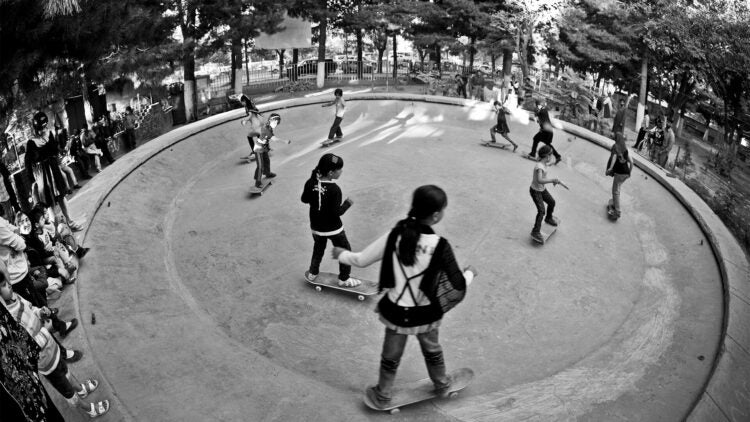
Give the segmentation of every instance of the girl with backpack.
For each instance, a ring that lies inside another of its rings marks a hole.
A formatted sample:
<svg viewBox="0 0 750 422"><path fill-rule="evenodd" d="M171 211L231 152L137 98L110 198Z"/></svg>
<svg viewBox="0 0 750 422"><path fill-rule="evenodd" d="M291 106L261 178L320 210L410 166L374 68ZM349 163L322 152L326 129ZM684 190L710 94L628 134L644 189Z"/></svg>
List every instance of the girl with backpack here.
<svg viewBox="0 0 750 422"><path fill-rule="evenodd" d="M379 289L386 292L378 305L380 320L385 326L385 336L382 352L378 384L368 388L366 393L369 399L378 406L386 407L392 398L394 379L409 335L415 335L421 347L429 375L434 384L436 393L442 395L448 392L452 381L447 374L442 350L438 338L438 331L443 315L464 298L467 288L478 272L470 266L460 270L449 242L435 233L431 227L442 220L447 204L447 194L440 188L433 185L425 185L416 189L413 195L412 205L407 217L397 223L395 227L368 246L361 252L356 253L337 247L333 249L333 257L343 264L365 267L382 260L379 282Z"/></svg>

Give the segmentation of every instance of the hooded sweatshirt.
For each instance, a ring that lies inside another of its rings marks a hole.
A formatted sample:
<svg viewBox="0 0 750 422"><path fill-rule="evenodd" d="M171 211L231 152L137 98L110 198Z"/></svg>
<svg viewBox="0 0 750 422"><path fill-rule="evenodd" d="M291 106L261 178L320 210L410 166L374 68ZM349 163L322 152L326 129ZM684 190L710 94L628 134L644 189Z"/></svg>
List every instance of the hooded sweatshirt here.
<svg viewBox="0 0 750 422"><path fill-rule="evenodd" d="M301 198L302 203L309 204L309 213L310 223L313 234L324 236L333 236L343 231L343 225L340 216L344 214L352 204L347 201L342 203L342 192L336 183L332 181L324 181L317 178L311 178L305 184Z"/></svg>

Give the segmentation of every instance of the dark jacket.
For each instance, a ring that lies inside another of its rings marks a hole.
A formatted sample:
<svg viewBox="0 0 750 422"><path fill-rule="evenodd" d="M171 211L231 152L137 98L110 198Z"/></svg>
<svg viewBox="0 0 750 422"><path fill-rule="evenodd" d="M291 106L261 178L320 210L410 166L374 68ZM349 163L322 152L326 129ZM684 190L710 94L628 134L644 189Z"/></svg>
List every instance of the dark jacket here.
<svg viewBox="0 0 750 422"><path fill-rule="evenodd" d="M314 178L310 178L305 184L301 198L302 203L309 204L309 215L311 228L314 232L327 233L341 229L343 226L340 216L344 214L352 204L347 201L342 203L342 192L336 183L332 182L320 182Z"/></svg>

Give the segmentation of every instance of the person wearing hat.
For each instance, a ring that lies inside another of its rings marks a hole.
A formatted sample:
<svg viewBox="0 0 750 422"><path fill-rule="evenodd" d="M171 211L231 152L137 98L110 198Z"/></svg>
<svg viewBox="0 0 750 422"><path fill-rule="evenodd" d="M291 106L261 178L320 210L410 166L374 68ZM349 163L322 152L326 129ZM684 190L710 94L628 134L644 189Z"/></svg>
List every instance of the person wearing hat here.
<svg viewBox="0 0 750 422"><path fill-rule="evenodd" d="M256 169L254 177L256 187L262 188L262 181L263 175L271 179L277 175L271 172L269 152L270 146L270 142L275 141L282 141L290 144L292 140L283 140L274 135L274 130L281 121L280 115L276 113L272 113L269 117L265 125L262 126L260 133L252 132L247 136L254 140L254 152L256 156Z"/></svg>

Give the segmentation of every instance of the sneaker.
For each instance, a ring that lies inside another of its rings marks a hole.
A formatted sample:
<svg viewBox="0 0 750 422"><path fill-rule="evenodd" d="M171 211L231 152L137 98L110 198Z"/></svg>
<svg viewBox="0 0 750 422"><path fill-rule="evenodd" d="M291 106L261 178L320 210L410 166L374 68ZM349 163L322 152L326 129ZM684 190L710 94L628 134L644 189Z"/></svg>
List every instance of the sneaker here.
<svg viewBox="0 0 750 422"><path fill-rule="evenodd" d="M89 252L90 248L83 247L79 247L76 251L75 253L76 255L79 259L83 259L88 252Z"/></svg>
<svg viewBox="0 0 750 422"><path fill-rule="evenodd" d="M78 320L74 317L71 321L66 324L65 331L60 333L60 337L64 338L72 331L78 326Z"/></svg>
<svg viewBox="0 0 750 422"><path fill-rule="evenodd" d="M73 363L77 362L82 358L83 354L83 353L77 350L71 350L69 349L65 352L67 352L66 356L63 357L63 360L67 363Z"/></svg>
<svg viewBox="0 0 750 422"><path fill-rule="evenodd" d="M277 174L270 172L266 174L267 179L268 178L273 178L277 176L275 175Z"/></svg>
<svg viewBox="0 0 750 422"><path fill-rule="evenodd" d="M536 156L531 154L528 154L527 156L529 159L536 160Z"/></svg>
<svg viewBox="0 0 750 422"><path fill-rule="evenodd" d="M515 152L517 150L518 146L518 144L514 144L513 148L513 152Z"/></svg>
<svg viewBox="0 0 750 422"><path fill-rule="evenodd" d="M263 186L262 182L258 181L255 183L255 187L260 189L260 188L264 187Z"/></svg>
<svg viewBox="0 0 750 422"><path fill-rule="evenodd" d="M313 282L317 277L317 274L313 274L308 271L306 271L304 277L305 275L305 279L309 282Z"/></svg>
<svg viewBox="0 0 750 422"><path fill-rule="evenodd" d="M447 378L447 382L444 386L440 387L435 387L435 392L438 397L442 397L443 398L447 396L450 391L450 387L452 386L452 379L450 375L448 375Z"/></svg>
<svg viewBox="0 0 750 422"><path fill-rule="evenodd" d="M390 403L390 399L385 399L380 396L377 391L378 386L371 386L366 389L366 395L369 400L378 408L383 409L387 407Z"/></svg>
<svg viewBox="0 0 750 422"><path fill-rule="evenodd" d="M543 221L548 224L555 227L558 226L558 222L552 217L548 218L547 218Z"/></svg>
<svg viewBox="0 0 750 422"><path fill-rule="evenodd" d="M531 236L535 241L539 242L543 242L545 240L540 232L533 232L532 231Z"/></svg>
<svg viewBox="0 0 750 422"><path fill-rule="evenodd" d="M346 287L350 288L359 286L361 283L361 281L357 279L350 277L346 280L339 280L339 282L338 283L340 287Z"/></svg>
<svg viewBox="0 0 750 422"><path fill-rule="evenodd" d="M562 157L558 157L557 159L556 157L556 160L554 164L556 165L562 161Z"/></svg>

